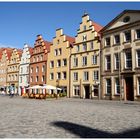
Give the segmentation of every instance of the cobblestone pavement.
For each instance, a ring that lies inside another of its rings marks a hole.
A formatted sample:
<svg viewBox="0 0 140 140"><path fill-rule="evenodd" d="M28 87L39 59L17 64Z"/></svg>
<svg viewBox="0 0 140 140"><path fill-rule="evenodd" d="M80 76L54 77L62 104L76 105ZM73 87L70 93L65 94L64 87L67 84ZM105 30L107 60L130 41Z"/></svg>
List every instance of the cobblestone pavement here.
<svg viewBox="0 0 140 140"><path fill-rule="evenodd" d="M70 99L69 98L57 99L35 100L37 99L24 99L21 97L17 97L11 98L7 96L0 96L0 138L69 138L104 137L140 137L140 102L109 101L97 100Z"/></svg>

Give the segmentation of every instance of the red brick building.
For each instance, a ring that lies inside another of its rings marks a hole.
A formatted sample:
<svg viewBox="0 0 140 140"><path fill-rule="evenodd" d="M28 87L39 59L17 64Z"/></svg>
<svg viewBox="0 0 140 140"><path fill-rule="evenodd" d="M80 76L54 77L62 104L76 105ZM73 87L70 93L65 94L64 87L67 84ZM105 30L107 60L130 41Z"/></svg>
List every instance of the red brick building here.
<svg viewBox="0 0 140 140"><path fill-rule="evenodd" d="M47 68L47 61L48 53L50 50L50 45L51 43L47 41L44 40L41 35L37 35L37 38L34 45L33 51L31 55L30 62L30 79L29 84L30 86L39 85L46 84ZM37 91L38 93L38 90Z"/></svg>

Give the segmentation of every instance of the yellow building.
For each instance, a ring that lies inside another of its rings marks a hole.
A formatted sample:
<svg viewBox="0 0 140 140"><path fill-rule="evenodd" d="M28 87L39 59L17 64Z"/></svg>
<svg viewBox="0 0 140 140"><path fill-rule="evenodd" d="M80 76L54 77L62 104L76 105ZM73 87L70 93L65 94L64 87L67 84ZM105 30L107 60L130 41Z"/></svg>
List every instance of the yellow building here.
<svg viewBox="0 0 140 140"><path fill-rule="evenodd" d="M99 89L99 84L100 78L99 80L100 74L100 66L99 68L100 62L100 43L99 39L100 39L99 31L100 31L102 27L98 24L89 19L89 15L85 13L82 17L82 22L80 23L80 27L77 31L77 35L75 41L74 46L72 50L71 57L71 82L70 86L71 92L70 96L73 97L87 98L91 98L95 97L96 98L98 97Z"/></svg>
<svg viewBox="0 0 140 140"><path fill-rule="evenodd" d="M50 51L48 55L47 64L47 81L46 83L50 85L59 87L63 89L61 92L66 92L68 97L69 95L69 73L70 69L69 64L70 53L71 47L70 47L74 41L74 38L68 36L63 34L63 29L57 29L56 32L56 37L54 37L52 43L50 47Z"/></svg>
<svg viewBox="0 0 140 140"><path fill-rule="evenodd" d="M7 87L12 86L14 87L14 94L18 94L18 85L19 81L18 83L19 77L19 69L20 59L22 54L22 50L18 49L13 49L12 55L11 55L9 64L8 64L7 79Z"/></svg>
<svg viewBox="0 0 140 140"><path fill-rule="evenodd" d="M6 88L7 74L7 69L9 62L10 57L13 49L11 48L3 48L5 49L1 50L1 54L0 65L0 86L1 90L0 88L1 94L3 90L5 94Z"/></svg>

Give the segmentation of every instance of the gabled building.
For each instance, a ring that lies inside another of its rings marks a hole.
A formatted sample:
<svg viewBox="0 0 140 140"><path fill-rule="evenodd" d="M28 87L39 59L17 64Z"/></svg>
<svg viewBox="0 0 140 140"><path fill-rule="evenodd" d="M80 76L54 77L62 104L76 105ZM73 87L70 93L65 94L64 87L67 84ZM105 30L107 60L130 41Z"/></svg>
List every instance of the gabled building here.
<svg viewBox="0 0 140 140"><path fill-rule="evenodd" d="M29 85L32 86L37 85L41 85L46 84L46 78L48 77L47 70L47 64L48 54L50 50L50 42L47 41L43 39L44 38L40 35L37 35L37 38L34 45L33 51L31 55L30 62L30 78ZM34 91L37 92L38 92L38 90Z"/></svg>
<svg viewBox="0 0 140 140"><path fill-rule="evenodd" d="M140 10L125 10L116 17L101 30L102 38L102 70L101 76L102 80L102 97L103 99L120 100L139 100L140 98Z"/></svg>
<svg viewBox="0 0 140 140"><path fill-rule="evenodd" d="M62 30L61 28L56 30L56 35L53 39L52 43L50 47L50 53L48 54L47 73L47 84L58 87L62 88L62 92L67 94L67 96L69 96L70 90L69 86L70 82L69 80L70 80L69 73L70 75L70 61L71 47L75 40L73 37L68 36L64 34L63 33L63 28Z"/></svg>
<svg viewBox="0 0 140 140"><path fill-rule="evenodd" d="M77 34L76 36L74 45L72 49L71 56L71 71L70 69L71 77L70 75L71 79L70 87L71 91L70 95L71 97L88 98L97 98L99 97L100 81L100 36L99 32L102 28L102 26L95 22L91 20L90 19L88 14L86 12L82 17L82 21L78 30L77 29Z"/></svg>
<svg viewBox="0 0 140 140"><path fill-rule="evenodd" d="M0 91L4 91L2 90L6 91L6 87L7 75L7 68L9 63L10 57L12 53L13 49L11 48L1 48L0 51Z"/></svg>
<svg viewBox="0 0 140 140"><path fill-rule="evenodd" d="M6 83L7 87L12 86L14 87L14 94L18 94L18 90L19 82L18 83L19 77L19 69L20 61L22 53L22 50L20 49L13 49L10 59L7 69L7 79Z"/></svg>
<svg viewBox="0 0 140 140"><path fill-rule="evenodd" d="M29 69L30 59L32 52L32 48L27 45L28 44L25 44L23 50L23 52L21 58L19 69L19 95L23 95L22 94L27 92L27 89L26 89L29 85Z"/></svg>

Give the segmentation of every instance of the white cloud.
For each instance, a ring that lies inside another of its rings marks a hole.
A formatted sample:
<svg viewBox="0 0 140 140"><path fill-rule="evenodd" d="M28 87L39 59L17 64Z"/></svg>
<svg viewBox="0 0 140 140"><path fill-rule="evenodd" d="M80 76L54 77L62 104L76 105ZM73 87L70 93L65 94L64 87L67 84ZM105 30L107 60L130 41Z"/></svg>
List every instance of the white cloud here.
<svg viewBox="0 0 140 140"><path fill-rule="evenodd" d="M7 47L12 48L20 48L15 46L4 44L0 43L0 48L9 48Z"/></svg>

